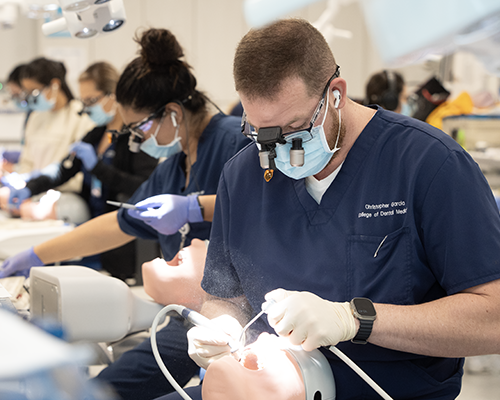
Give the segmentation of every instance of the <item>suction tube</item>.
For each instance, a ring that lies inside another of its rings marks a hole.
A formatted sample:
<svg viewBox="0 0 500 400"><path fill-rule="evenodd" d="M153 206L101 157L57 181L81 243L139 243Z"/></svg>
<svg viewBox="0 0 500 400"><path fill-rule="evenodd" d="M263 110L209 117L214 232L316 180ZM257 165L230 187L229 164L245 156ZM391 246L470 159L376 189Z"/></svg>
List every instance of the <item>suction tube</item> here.
<svg viewBox="0 0 500 400"><path fill-rule="evenodd" d="M168 312L175 311L182 316L183 310L187 308L182 306L176 305L168 305L158 312L156 316L153 321L151 329L151 345L154 357L160 369L174 389L175 389L184 400L192 400L191 398L175 380L166 367L161 358L158 348L156 338L156 333L159 322Z"/></svg>

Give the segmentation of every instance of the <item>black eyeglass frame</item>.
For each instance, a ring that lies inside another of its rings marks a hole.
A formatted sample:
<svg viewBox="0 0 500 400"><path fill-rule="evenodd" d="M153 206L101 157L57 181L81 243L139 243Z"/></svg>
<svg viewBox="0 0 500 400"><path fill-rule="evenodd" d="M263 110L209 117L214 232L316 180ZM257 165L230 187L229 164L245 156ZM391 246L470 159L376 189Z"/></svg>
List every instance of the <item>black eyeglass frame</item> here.
<svg viewBox="0 0 500 400"><path fill-rule="evenodd" d="M96 104L100 101L105 97L111 94L102 92L104 93L100 95L95 97L92 97L89 102L85 102L83 99L80 99L80 103L81 102L84 109L91 107Z"/></svg>

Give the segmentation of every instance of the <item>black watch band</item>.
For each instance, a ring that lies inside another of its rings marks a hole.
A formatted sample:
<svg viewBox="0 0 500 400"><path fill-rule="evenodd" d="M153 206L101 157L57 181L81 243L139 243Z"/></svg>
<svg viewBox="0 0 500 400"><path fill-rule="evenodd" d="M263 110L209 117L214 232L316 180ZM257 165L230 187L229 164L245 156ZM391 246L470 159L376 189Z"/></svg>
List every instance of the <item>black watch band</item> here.
<svg viewBox="0 0 500 400"><path fill-rule="evenodd" d="M360 327L356 335L352 340L353 343L358 344L366 344L369 337L371 333L373 325L374 320L363 320L359 319Z"/></svg>
<svg viewBox="0 0 500 400"><path fill-rule="evenodd" d="M372 301L370 299L361 297L354 297L350 303L350 307L354 317L359 320L359 329L355 336L351 341L356 344L366 344L369 337L372 331L373 324L376 318L376 311Z"/></svg>

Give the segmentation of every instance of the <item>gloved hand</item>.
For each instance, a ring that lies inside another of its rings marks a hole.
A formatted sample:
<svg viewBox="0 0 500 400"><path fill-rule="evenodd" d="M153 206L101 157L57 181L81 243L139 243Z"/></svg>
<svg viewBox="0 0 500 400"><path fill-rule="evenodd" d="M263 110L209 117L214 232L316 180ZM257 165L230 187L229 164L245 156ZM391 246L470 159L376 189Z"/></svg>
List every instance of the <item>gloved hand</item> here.
<svg viewBox="0 0 500 400"><path fill-rule="evenodd" d="M17 273L27 276L31 267L36 266L44 266L44 264L35 253L33 246L31 248L6 259L0 267L0 278L8 277Z"/></svg>
<svg viewBox="0 0 500 400"><path fill-rule="evenodd" d="M304 350L310 351L322 346L328 346L352 339L356 334L356 323L348 302L343 303L327 301L309 292L287 291L283 289L277 289L266 294L266 301L274 299L277 303L270 307L268 313L268 320L270 324L280 336L288 337L292 345L302 345Z"/></svg>
<svg viewBox="0 0 500 400"><path fill-rule="evenodd" d="M19 174L16 172L12 172L11 174L5 175L0 178L0 183L1 181L2 185L6 186L12 189L21 188L25 186L27 180L31 179L30 178L29 174Z"/></svg>
<svg viewBox="0 0 500 400"><path fill-rule="evenodd" d="M142 211L129 209L128 214L134 218L141 220L159 232L165 235L171 235L178 231L182 226L188 222L194 223L203 221L201 210L197 200L197 196L193 195L187 196L165 194L153 196L135 204L135 206L143 208L148 210Z"/></svg>
<svg viewBox="0 0 500 400"><path fill-rule="evenodd" d="M215 324L221 328L220 330L214 330L209 328L196 326L190 329L187 334L188 340L188 351L189 355L197 365L205 369L214 361L224 356L231 355L231 351L228 342L231 338L238 341L242 330L242 327L236 319L228 315L222 315L211 320Z"/></svg>
<svg viewBox="0 0 500 400"><path fill-rule="evenodd" d="M12 189L10 190L9 201L9 208L13 208L18 209L23 201L30 198L32 195L30 188L25 187L21 189Z"/></svg>
<svg viewBox="0 0 500 400"><path fill-rule="evenodd" d="M98 161L98 159L94 148L91 144L84 142L79 141L74 143L70 147L70 152L75 153L76 157L80 159L84 166L87 171L92 171L96 165Z"/></svg>

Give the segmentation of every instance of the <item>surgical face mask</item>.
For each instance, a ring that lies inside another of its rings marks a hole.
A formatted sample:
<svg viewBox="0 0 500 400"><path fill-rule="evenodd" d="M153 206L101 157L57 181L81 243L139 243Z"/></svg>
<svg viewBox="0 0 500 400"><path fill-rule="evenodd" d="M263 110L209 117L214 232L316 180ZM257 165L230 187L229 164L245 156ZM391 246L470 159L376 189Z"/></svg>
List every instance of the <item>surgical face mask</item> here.
<svg viewBox="0 0 500 400"><path fill-rule="evenodd" d="M294 133L293 137L299 137L302 135L312 136L310 140L304 141L302 145L304 149L304 164L300 167L293 167L290 163L291 137L287 137L287 144L276 144L276 157L275 162L278 169L290 178L298 180L310 176L315 175L324 169L332 157L334 153L341 149L337 147L340 134L341 118L339 109L339 127L336 142L333 150L329 147L323 127L328 110L329 98L329 90L327 96L326 108L322 123L320 125L313 127L310 133L306 131Z"/></svg>
<svg viewBox="0 0 500 400"><path fill-rule="evenodd" d="M24 112L28 112L30 109L30 108L27 101L19 98L13 98L13 102L16 108L20 111Z"/></svg>
<svg viewBox="0 0 500 400"><path fill-rule="evenodd" d="M179 126L176 127L175 137L169 144L165 145L159 145L157 142L156 137L159 131L161 125L163 121L163 116L153 136L152 135L140 145L140 149L152 157L157 159L162 158L167 158L172 156L182 151L181 139L179 136Z"/></svg>
<svg viewBox="0 0 500 400"><path fill-rule="evenodd" d="M32 94L28 96L28 104L31 110L41 112L54 110L56 100L58 87L57 85L53 85L53 97L49 100L43 90L41 91L35 90Z"/></svg>
<svg viewBox="0 0 500 400"><path fill-rule="evenodd" d="M401 109L400 114L407 116L411 116L413 114L413 110L411 106L406 102L405 101L402 105Z"/></svg>
<svg viewBox="0 0 500 400"><path fill-rule="evenodd" d="M116 109L114 108L109 112L105 111L100 103L95 104L86 108L86 111L93 122L98 126L104 126L111 122L114 118L116 113Z"/></svg>

